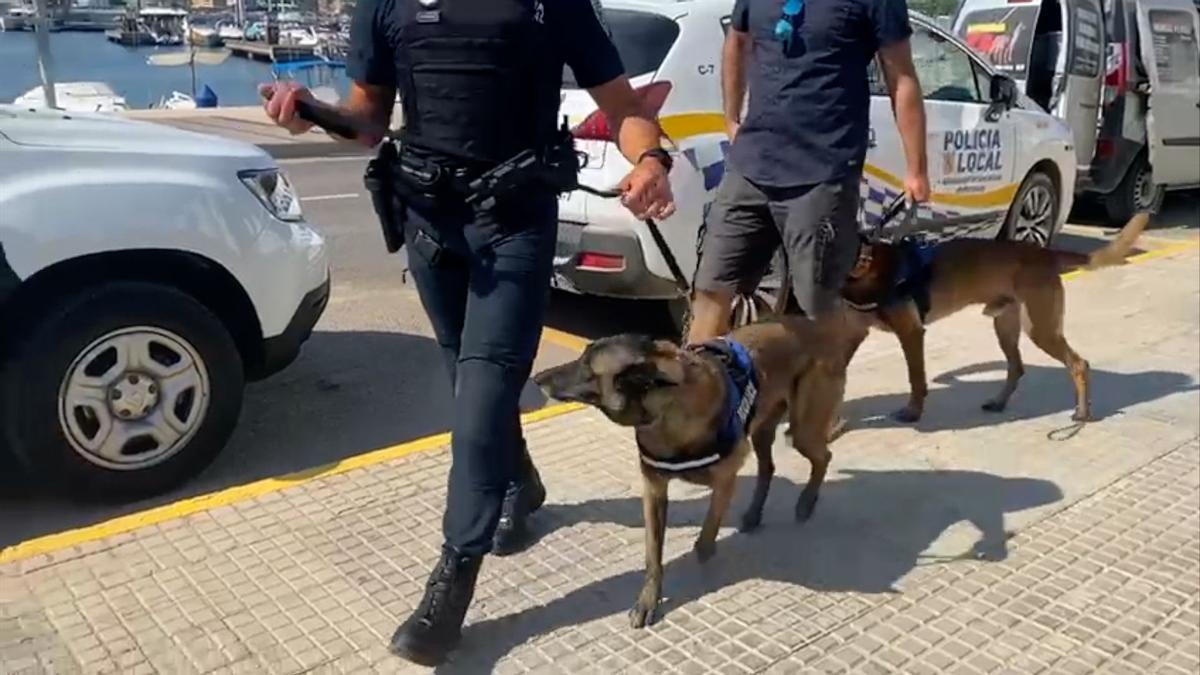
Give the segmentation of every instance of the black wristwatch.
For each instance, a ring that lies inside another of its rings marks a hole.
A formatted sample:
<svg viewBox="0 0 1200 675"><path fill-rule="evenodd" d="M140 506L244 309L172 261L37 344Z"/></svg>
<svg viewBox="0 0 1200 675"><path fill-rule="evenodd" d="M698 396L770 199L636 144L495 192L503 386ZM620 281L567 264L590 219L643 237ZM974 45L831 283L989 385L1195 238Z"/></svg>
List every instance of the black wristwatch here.
<svg viewBox="0 0 1200 675"><path fill-rule="evenodd" d="M673 160L669 153L664 148L653 148L642 153L638 159L638 164L647 157L651 157L659 161L668 173L673 166Z"/></svg>

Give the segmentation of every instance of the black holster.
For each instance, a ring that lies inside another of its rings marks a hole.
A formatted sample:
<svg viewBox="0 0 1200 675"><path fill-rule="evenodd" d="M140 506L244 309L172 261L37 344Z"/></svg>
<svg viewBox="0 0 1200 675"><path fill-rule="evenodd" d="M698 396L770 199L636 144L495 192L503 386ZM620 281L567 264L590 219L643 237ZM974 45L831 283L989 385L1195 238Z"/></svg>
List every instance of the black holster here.
<svg viewBox="0 0 1200 675"><path fill-rule="evenodd" d="M389 253L395 253L403 247L405 242L405 226L407 215L407 205L404 198L397 189L397 177L398 155L395 143L386 139L377 154L367 165L363 179L365 188L370 194L373 207L381 226L386 248Z"/></svg>
<svg viewBox="0 0 1200 675"><path fill-rule="evenodd" d="M468 185L467 203L483 210L493 208L498 201L510 197L520 190L529 188L550 191L560 195L578 188L578 175L583 163L574 146L574 139L564 119L563 125L550 144L538 150L526 150L483 173Z"/></svg>

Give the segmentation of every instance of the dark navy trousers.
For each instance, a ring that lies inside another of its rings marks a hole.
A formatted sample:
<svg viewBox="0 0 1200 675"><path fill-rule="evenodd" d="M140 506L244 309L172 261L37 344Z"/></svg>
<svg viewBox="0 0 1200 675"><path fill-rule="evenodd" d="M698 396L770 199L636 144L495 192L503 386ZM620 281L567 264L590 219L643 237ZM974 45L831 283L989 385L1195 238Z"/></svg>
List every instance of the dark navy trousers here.
<svg viewBox="0 0 1200 675"><path fill-rule="evenodd" d="M490 552L506 487L526 469L527 456L519 419L519 397L530 374L541 336L548 301L557 227L557 198L552 194L525 195L482 213L457 202L429 209L408 208L405 239L410 271L443 353L453 389L452 458L443 528L445 545L471 556Z"/></svg>

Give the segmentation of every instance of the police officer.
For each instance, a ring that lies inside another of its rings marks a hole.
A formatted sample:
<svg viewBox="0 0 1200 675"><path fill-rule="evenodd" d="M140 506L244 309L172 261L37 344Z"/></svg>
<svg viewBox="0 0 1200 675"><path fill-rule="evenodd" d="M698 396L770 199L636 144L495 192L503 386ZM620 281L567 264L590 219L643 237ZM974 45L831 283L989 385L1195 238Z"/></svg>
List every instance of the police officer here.
<svg viewBox="0 0 1200 675"><path fill-rule="evenodd" d="M444 550L429 579L423 600L393 636L390 649L419 665L437 665L457 645L483 554L511 552L523 543L526 517L540 506L546 494L527 452L520 429L518 399L530 372L542 330L556 241L557 194L536 181L491 204L467 203L468 186L483 173L526 150L541 151L559 137L558 115L564 63L606 116L616 143L633 168L620 185L625 206L637 217L667 218L675 209L667 177L672 159L660 146L661 130L630 85L593 0L359 0L353 19L347 71L353 81L347 101L337 110L355 123L357 140L373 147L385 136L398 90L404 116L396 184L404 202L404 237L411 273L445 357L453 385L452 464L443 524ZM297 101L321 108L306 90L295 85L274 84L265 108L270 118L297 134L311 126L296 114Z"/></svg>

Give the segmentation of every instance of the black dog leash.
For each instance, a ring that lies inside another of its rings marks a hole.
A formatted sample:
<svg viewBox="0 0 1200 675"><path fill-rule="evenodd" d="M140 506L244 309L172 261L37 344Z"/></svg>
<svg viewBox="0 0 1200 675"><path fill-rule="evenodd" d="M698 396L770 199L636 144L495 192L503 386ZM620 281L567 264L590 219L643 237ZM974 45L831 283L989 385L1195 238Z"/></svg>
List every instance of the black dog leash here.
<svg viewBox="0 0 1200 675"><path fill-rule="evenodd" d="M686 296L690 291L690 285L678 262L662 234L656 222L652 219L647 218L643 221L649 230L656 246L664 259L673 277L678 290ZM621 196L621 192L617 190L603 190L580 184L578 190L603 198L615 198Z"/></svg>

